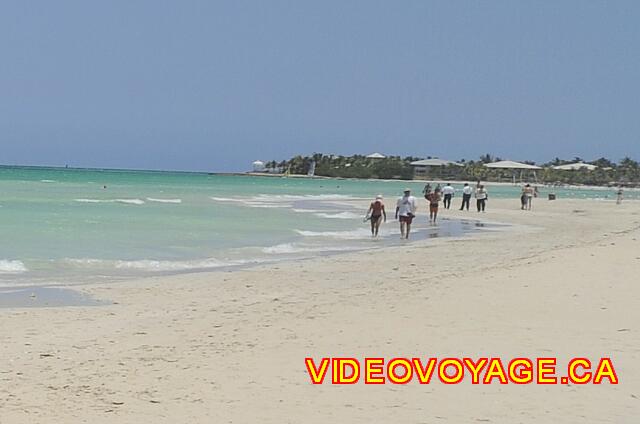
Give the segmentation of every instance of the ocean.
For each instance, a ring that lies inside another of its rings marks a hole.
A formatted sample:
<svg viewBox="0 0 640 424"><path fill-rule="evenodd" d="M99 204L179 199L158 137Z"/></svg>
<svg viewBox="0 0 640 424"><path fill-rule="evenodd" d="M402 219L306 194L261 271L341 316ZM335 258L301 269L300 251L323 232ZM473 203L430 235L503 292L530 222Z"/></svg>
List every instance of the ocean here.
<svg viewBox="0 0 640 424"><path fill-rule="evenodd" d="M368 223L362 221L366 211L358 205L378 194L385 196L389 217L393 217L396 199L407 185L419 199L424 182L321 179L218 175L200 173L0 166L0 286L7 287L35 285L69 285L100 281L114 281L142 276L223 269L358 250L374 249L382 245L399 244L399 231L394 221L382 226L382 240L371 241ZM478 230L474 222L447 218L447 213L441 213L442 220L437 227L428 226L424 217L425 208L422 204L413 240L435 237L455 236ZM545 199L547 192L555 192L559 198L589 198L598 200L614 198L614 190L547 188L540 192ZM496 186L489 189L490 197L512 198L517 206L520 188L511 186ZM638 197L638 192L629 191L625 197Z"/></svg>

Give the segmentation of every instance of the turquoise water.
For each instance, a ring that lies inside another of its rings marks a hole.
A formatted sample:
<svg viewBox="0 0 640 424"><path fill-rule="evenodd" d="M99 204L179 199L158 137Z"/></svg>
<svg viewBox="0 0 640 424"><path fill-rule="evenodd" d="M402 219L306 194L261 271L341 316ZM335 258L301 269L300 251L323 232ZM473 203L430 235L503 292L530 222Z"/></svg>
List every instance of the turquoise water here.
<svg viewBox="0 0 640 424"><path fill-rule="evenodd" d="M0 274L0 285L48 284L68 284L99 280L110 280L142 275L200 270L267 262L372 247L367 224L362 221L363 211L354 206L353 199L370 199L376 194L384 194L392 214L394 200L407 185L420 194L422 182L343 180L208 175L199 173L0 167ZM551 190L562 197L603 199L612 196L612 190L542 189L542 195ZM458 234L469 229L457 221L445 219L437 229L417 226L420 231L430 236ZM490 197L511 197L517 200L519 188L506 186L490 188ZM383 227L383 234L396 239L396 224ZM637 197L637 192L628 192L626 197Z"/></svg>

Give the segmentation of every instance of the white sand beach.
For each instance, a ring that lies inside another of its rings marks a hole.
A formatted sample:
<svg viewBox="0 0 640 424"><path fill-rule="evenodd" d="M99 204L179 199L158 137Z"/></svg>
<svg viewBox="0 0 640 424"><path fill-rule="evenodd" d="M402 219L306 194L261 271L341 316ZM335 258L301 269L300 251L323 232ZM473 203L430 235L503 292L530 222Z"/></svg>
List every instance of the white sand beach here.
<svg viewBox="0 0 640 424"><path fill-rule="evenodd" d="M446 423L479 422L502 423L636 423L640 412L640 203L627 201L617 207L614 201L577 200L535 201L533 212L520 211L517 200L491 200L486 214L441 210L441 218L463 218L512 224L508 228L455 239L416 240L402 246L342 255L227 272L211 272L80 287L92 296L116 302L109 306L0 309L0 423L235 423ZM311 385L303 362L306 356L395 357L558 357L560 361L576 356L611 357L621 383L617 385L473 385L467 380L458 385L444 385L437 381L427 385ZM419 219L426 219L422 202Z"/></svg>

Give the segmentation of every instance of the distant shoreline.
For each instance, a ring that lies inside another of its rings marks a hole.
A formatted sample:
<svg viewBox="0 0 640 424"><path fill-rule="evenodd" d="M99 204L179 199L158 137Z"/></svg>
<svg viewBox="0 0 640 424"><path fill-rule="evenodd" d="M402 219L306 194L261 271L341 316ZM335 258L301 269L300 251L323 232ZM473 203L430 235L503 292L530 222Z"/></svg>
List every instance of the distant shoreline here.
<svg viewBox="0 0 640 424"><path fill-rule="evenodd" d="M282 174L253 172L249 171L245 172L219 172L197 171L121 168L66 167L60 166L32 165L14 165L0 164L0 169L8 169L12 168L19 169L42 170L56 170L110 172L164 173L193 174L219 176L262 177L277 178L317 179L330 180L374 181L397 182L402 182L412 183L421 182L461 184L468 183L473 184L477 181L469 180L420 179L378 179L333 177L316 175L312 176L301 174ZM529 183L535 186L553 188L603 190L609 190L619 187L616 185L607 186L589 185L553 184L535 183ZM521 186L525 182L519 182L515 183L509 182L487 181L483 180L482 183L489 186ZM624 189L633 191L640 190L640 186L624 186Z"/></svg>
<svg viewBox="0 0 640 424"><path fill-rule="evenodd" d="M336 177L320 176L311 176L300 174L289 174L291 175L252 172L239 173L230 172L228 173L209 173L209 175L224 176L261 177L269 177L311 179L336 180L369 181L374 182L378 181L385 182L428 183L442 184L447 183L461 185L468 183L472 185L478 181L466 180L420 179L377 179L355 178ZM612 190L618 186L577 185L565 184L559 184L529 183L535 186L550 188L576 189L599 190ZM511 182L485 181L481 181L484 185L491 186L506 186L517 187L522 186L526 182L516 182L515 184ZM640 187L624 187L625 190L630 190L635 191L640 190Z"/></svg>

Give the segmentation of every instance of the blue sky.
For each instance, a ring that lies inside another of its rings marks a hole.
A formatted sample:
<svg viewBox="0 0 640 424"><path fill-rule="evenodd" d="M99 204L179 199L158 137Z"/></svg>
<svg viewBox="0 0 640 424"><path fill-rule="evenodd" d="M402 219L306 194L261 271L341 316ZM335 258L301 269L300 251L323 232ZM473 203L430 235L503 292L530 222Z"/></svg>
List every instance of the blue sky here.
<svg viewBox="0 0 640 424"><path fill-rule="evenodd" d="M4 1L0 5L0 163L229 171L247 169L253 159L284 159L293 155L320 152L343 154L379 152L390 154L474 159L487 152L506 158L546 161L555 157L609 157L617 160L628 155L640 160L640 2L632 1L266 1Z"/></svg>

